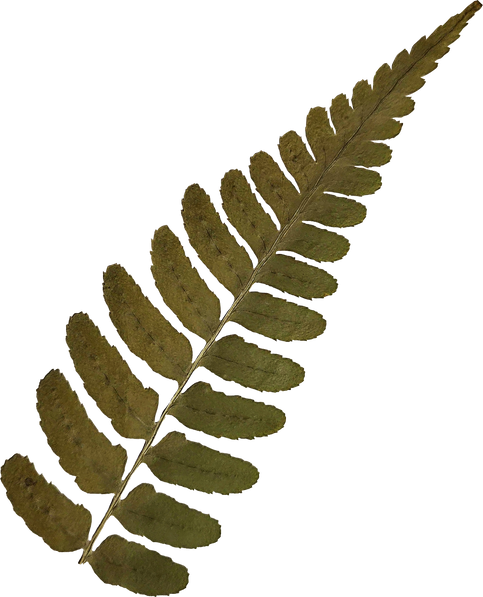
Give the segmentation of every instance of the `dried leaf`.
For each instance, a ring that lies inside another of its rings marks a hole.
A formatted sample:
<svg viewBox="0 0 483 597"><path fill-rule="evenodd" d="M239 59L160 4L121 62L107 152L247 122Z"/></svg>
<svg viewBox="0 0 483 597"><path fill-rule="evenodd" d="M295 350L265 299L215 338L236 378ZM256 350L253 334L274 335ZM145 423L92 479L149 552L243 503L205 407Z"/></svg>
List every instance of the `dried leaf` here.
<svg viewBox="0 0 483 597"><path fill-rule="evenodd" d="M149 450L144 460L155 476L166 482L181 485L188 488L210 493L214 492L223 494L238 493L251 487L258 479L258 470L251 464L243 460L209 448L198 443L187 440L184 434L177 432L170 432L158 444Z"/></svg>
<svg viewBox="0 0 483 597"><path fill-rule="evenodd" d="M285 425L285 416L282 411L273 406L237 396L229 396L221 392L214 391L208 383L198 381L182 394L168 412L189 428L204 432L215 437L226 437L232 439L252 439L256 437L267 436L280 430Z"/></svg>
<svg viewBox="0 0 483 597"><path fill-rule="evenodd" d="M1 470L1 479L7 491L7 495L15 511L24 521L30 530L41 537L52 549L61 552L75 551L84 547L87 541L91 522L91 513L81 505L76 505L63 494L52 484L47 482L43 476L38 474L34 466L27 457L16 454L4 463Z"/></svg>
<svg viewBox="0 0 483 597"><path fill-rule="evenodd" d="M127 459L126 451L119 445L113 446L103 433L99 432L87 415L76 394L71 388L68 382L59 370L52 370L41 381L37 390L37 409L40 415L40 423L51 448L59 457L60 464L67 472L76 477L76 482L83 491L90 493L114 493L118 490Z"/></svg>
<svg viewBox="0 0 483 597"><path fill-rule="evenodd" d="M141 484L132 491L119 505L114 511L114 515L129 532L146 537L152 541L158 542L181 548L196 548L209 545L217 541L222 533L219 523L208 515L191 508L162 493L157 493L152 485L146 484Z"/></svg>
<svg viewBox="0 0 483 597"><path fill-rule="evenodd" d="M120 265L112 265L107 268L104 277L104 296L110 311L110 316L121 337L133 353L146 361L154 371L166 377L181 382L186 375L191 364L192 352L190 344L186 337L175 329L162 315L143 294L141 290L130 275Z"/></svg>
<svg viewBox="0 0 483 597"><path fill-rule="evenodd" d="M158 289L168 307L176 314L185 327L194 333L207 340L211 337L218 327L220 315L220 304L218 298L208 287L188 259L179 240L166 225L157 230L153 238L151 255L153 264L151 269Z"/></svg>
<svg viewBox="0 0 483 597"><path fill-rule="evenodd" d="M123 587L135 593L151 596L176 594L188 585L188 572L185 567L174 562L169 558L152 551L141 545L127 540L117 535L111 535L91 554L87 560L98 577L105 583Z"/></svg>
<svg viewBox="0 0 483 597"><path fill-rule="evenodd" d="M218 280L236 297L249 280L253 270L253 265L246 251L236 240L222 221L213 206L208 195L197 185L192 185L186 190L183 200L183 208L182 212L184 224L189 237L190 242L200 258Z"/></svg>
<svg viewBox="0 0 483 597"><path fill-rule="evenodd" d="M324 332L326 325L324 318L318 313L307 308L270 295L266 293L250 292L245 295L230 319L254 332L259 333L274 339L287 341L296 340L308 340L316 337Z"/></svg>
<svg viewBox="0 0 483 597"><path fill-rule="evenodd" d="M260 348L253 344L247 342L237 335L231 335L223 338L214 343L206 353L201 362L202 366L226 380L236 382L243 386L253 388L258 390L276 392L293 388L303 382L305 372L301 366L289 359Z"/></svg>
<svg viewBox="0 0 483 597"><path fill-rule="evenodd" d="M95 401L104 414L110 418L114 428L121 436L129 438L149 438L154 428L154 420L158 404L158 394L149 388L145 389L141 383L132 373L129 367L115 347L111 346L88 316L83 313L77 313L70 318L66 338L76 370L83 380L85 389Z"/></svg>

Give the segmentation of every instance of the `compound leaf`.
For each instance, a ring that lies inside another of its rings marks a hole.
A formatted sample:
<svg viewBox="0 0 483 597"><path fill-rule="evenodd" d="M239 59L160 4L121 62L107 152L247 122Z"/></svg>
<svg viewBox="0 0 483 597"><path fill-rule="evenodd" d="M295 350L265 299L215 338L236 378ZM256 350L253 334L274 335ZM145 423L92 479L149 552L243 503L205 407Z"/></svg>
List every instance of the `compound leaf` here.
<svg viewBox="0 0 483 597"><path fill-rule="evenodd" d="M338 282L327 272L280 252L289 251L319 262L336 262L346 254L350 245L345 237L306 222L332 227L352 227L365 220L366 207L348 196L360 197L374 193L381 185L381 176L375 169L391 161L391 149L384 141L398 135L402 127L401 118L414 110L414 101L409 96L424 85L424 77L433 70L482 3L476 1L431 34L378 69L371 85L366 79L355 84L351 99L340 93L332 101L329 111L317 106L307 114L305 133L308 144L293 130L280 137L279 150L284 165L296 183L296 187L273 158L262 150L250 159L250 175L261 202L240 170L230 170L223 178L220 191L224 210L230 223L255 254L256 264L224 223L207 194L199 185L191 185L184 194L182 215L189 241L206 267L236 298L222 318L219 300L192 265L179 240L165 225L156 231L152 245L152 273L163 300L187 329L207 342L193 362L190 341L167 321L120 264L109 266L104 277L104 294L112 322L130 350L163 376L177 381L180 387L154 424L158 395L141 385L119 354L84 313L72 317L67 329L67 339L76 368L93 398L123 436L145 438L144 448L123 482L126 450L109 442L95 427L60 371L51 371L38 386L38 408L46 438L66 471L76 476L77 484L87 492L115 493L111 506L91 540L87 541L91 515L81 506L76 506L41 477L26 458L16 455L4 464L1 477L16 512L53 548L64 552L85 546L81 562L88 561L102 581L148 595L165 595L181 591L189 581L187 569L166 557L115 535L109 537L92 553L92 546L109 515L114 514L129 531L172 546L193 548L215 542L221 534L218 521L142 484L121 501L121 493L142 461L160 480L209 493L239 493L257 482L258 470L250 463L186 439L183 433L173 431L152 447L156 433L168 413L188 427L218 437L251 439L276 432L285 422L285 414L273 406L214 391L209 384L199 381L183 392L195 369L202 366L225 380L259 391L279 392L300 385L305 375L301 365L233 335L218 337L229 320L275 340L307 340L324 332L325 320L313 310L252 289L257 282L305 299L322 298L336 292ZM271 219L268 207L275 213L279 226Z"/></svg>

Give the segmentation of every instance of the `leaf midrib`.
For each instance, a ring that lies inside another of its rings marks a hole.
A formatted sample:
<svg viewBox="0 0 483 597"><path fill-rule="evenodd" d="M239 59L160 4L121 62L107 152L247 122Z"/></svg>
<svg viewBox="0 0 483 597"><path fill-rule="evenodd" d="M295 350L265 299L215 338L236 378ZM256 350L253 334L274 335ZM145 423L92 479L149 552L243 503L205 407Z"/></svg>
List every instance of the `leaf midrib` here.
<svg viewBox="0 0 483 597"><path fill-rule="evenodd" d="M252 286L256 282L256 278L270 258L277 252L277 247L289 232L294 225L298 223L303 212L322 182L324 177L338 161L361 129L377 112L381 105L391 94L400 82L426 57L429 52L443 41L466 17L467 11L464 11L451 29L442 36L417 60L398 78L384 96L379 100L366 118L361 120L360 124L316 180L311 189L300 193L301 199L300 204L288 223L282 228L264 257L255 266L249 279L221 320L217 328L191 365L185 377L170 401L163 411L155 426L151 436L145 443L131 470L120 484L118 491L115 495L105 515L91 538L88 542L80 559L79 564L85 563L91 552L93 545L111 514L118 504L122 494L132 476L144 459L156 436L163 421L171 408L178 398L194 372L198 368L220 333Z"/></svg>

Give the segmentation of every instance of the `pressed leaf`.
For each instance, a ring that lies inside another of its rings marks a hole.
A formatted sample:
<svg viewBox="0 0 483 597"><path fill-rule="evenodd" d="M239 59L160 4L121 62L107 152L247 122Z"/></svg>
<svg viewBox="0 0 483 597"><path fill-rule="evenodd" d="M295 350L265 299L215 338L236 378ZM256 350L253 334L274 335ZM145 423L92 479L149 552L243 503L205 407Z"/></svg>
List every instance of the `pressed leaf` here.
<svg viewBox="0 0 483 597"><path fill-rule="evenodd" d="M87 560L98 577L105 583L123 587L135 593L151 596L168 595L179 592L188 585L188 572L185 567L172 561L171 559L134 542L129 541L117 535L111 535L105 539L97 549L91 553Z"/></svg>
<svg viewBox="0 0 483 597"><path fill-rule="evenodd" d="M248 281L253 271L253 265L249 256L244 247L240 246L223 223L204 190L197 185L192 185L186 190L183 200L183 207L182 214L184 223L190 242L200 258L220 282L236 297Z"/></svg>
<svg viewBox="0 0 483 597"><path fill-rule="evenodd" d="M142 292L131 276L121 266L116 264L108 267L104 275L104 297L109 309L111 319L121 337L133 353L147 362L150 367L159 374L179 382L183 380L187 373L191 364L192 352L190 344L186 337L175 329L163 316Z"/></svg>
<svg viewBox="0 0 483 597"><path fill-rule="evenodd" d="M220 190L223 202L223 207L230 222L241 236L249 245L259 259L265 255L275 240L278 230L271 218L264 210L253 193L248 182L240 170L229 170L222 179Z"/></svg>
<svg viewBox="0 0 483 597"><path fill-rule="evenodd" d="M197 271L191 264L179 240L167 226L162 226L155 233L152 243L152 271L156 285L166 304L177 316L186 328L206 340L211 337L219 325L220 313L220 304L218 298L208 287Z"/></svg>
<svg viewBox="0 0 483 597"><path fill-rule="evenodd" d="M293 388L300 384L304 378L304 371L301 366L289 359L285 358L247 342L237 335L230 335L222 338L214 343L206 353L201 361L201 365L226 380L236 382L243 386L252 388L262 391L276 392Z"/></svg>
<svg viewBox="0 0 483 597"><path fill-rule="evenodd" d="M209 545L217 541L221 534L221 528L218 522L208 515L193 509L162 493L157 493L151 484L141 484L132 491L119 505L114 511L114 515L129 532L146 537L152 541L158 542L181 548L195 548Z"/></svg>
<svg viewBox="0 0 483 597"><path fill-rule="evenodd" d="M282 227L278 230L239 171L230 171L222 181L222 198L227 217L260 260L255 271L247 253L222 222L205 192L194 184L185 192L183 216L190 241L207 267L239 299L228 312L232 319L252 330L279 339L305 338L324 330L321 317L310 311L261 293L248 292L257 281L308 299L333 294L338 283L326 272L276 252L287 249L319 261L340 259L348 248L345 238L300 222L313 221L329 226L354 226L365 218L365 207L349 198L329 195L326 191L358 197L373 193L381 186L380 174L372 169L390 161L391 149L379 141L395 137L403 126L397 119L410 113L415 106L409 95L424 85L424 76L431 72L481 4L474 1L467 9L396 57L391 67L386 63L377 70L371 87L368 81L359 81L352 92L352 105L343 93L333 98L329 115L323 107L310 110L305 131L315 161L300 136L292 131L281 137L279 148L284 164L297 183L300 194L270 155L260 151L251 159L250 172L260 195L275 213ZM231 335L214 342L221 329L218 301L193 269L178 240L163 227L153 243L153 272L162 296L186 327L208 341L204 350L191 366L191 348L187 339L170 325L120 266L111 266L106 273L105 293L113 321L131 350L163 375L177 380L183 387L195 367L204 366L224 378L263 391L287 390L303 380L303 369L297 364ZM65 469L77 475L79 485L89 491L110 491L119 487L125 459L123 448L113 446L94 428L64 378L54 371L39 385L39 412L50 443ZM161 480L208 492L240 492L257 481L258 470L247 462L187 440L183 434L172 432L146 454L142 451L130 474L143 460ZM277 409L236 396L226 396L199 382L175 400L168 411L191 427L222 437L250 437L272 433L283 424L284 416ZM91 556L89 543L81 561L88 559L98 575L105 581L151 596L181 591L187 583L187 569L148 549L112 535ZM154 492L150 486L141 486L120 503L117 513L127 527L154 539L168 536L165 517L172 512L174 519L186 507ZM96 341L102 345L100 358L123 369L111 347L104 345L96 327ZM39 475L23 473L14 478L20 483L20 496L25 486L42 485ZM193 539L192 524L171 535L172 543ZM185 510L180 518L207 522L203 514ZM33 499L40 512L35 528L51 510ZM95 357L97 352L81 348L82 360ZM111 416L104 393L97 403ZM192 544L208 543L204 530ZM1 472L9 479L9 460ZM81 523L81 538L88 533ZM213 534L220 528L211 522ZM81 539L74 531L76 547ZM98 370L83 375L101 375ZM120 490L112 503L118 504ZM152 435L145 446L151 446Z"/></svg>
<svg viewBox="0 0 483 597"><path fill-rule="evenodd" d="M250 159L250 174L260 195L273 210L282 226L288 223L288 222L298 207L300 202L300 196L297 190L284 174L279 166L271 156L264 152L259 152Z"/></svg>
<svg viewBox="0 0 483 597"><path fill-rule="evenodd" d="M121 445L113 446L103 433L99 432L87 415L75 392L71 388L68 382L59 370L52 370L41 381L37 390L37 409L40 415L40 423L51 448L59 458L60 465L70 474L76 477L76 482L83 491L90 493L114 493L118 490L128 455Z"/></svg>
<svg viewBox="0 0 483 597"><path fill-rule="evenodd" d="M255 484L259 475L257 469L250 463L225 453L219 452L195 442L187 440L184 434L177 432L170 432L157 445L151 448L146 455L144 460L152 472L162 481L209 493L215 492L222 494L239 493Z"/></svg>
<svg viewBox="0 0 483 597"><path fill-rule="evenodd" d="M333 294L337 289L337 282L333 276L323 270L295 259L293 257L281 254L277 254L272 256L260 270L256 277L256 282L263 283L293 295L308 299L317 298L322 298Z"/></svg>
<svg viewBox="0 0 483 597"><path fill-rule="evenodd" d="M41 537L52 549L61 552L75 551L83 547L87 541L91 522L91 513L81 505L76 505L36 471L34 466L27 457L16 454L4 463L1 470L1 479L7 491L7 495L15 511L24 521L30 530Z"/></svg>
<svg viewBox="0 0 483 597"><path fill-rule="evenodd" d="M343 258L347 253L349 249L349 242L345 237L334 232L319 228L303 223L297 223L289 232L281 243L279 244L280 250L291 251L316 261L333 262Z"/></svg>
<svg viewBox="0 0 483 597"><path fill-rule="evenodd" d="M336 227L345 227L354 226L360 223L365 219L367 210L364 205L352 199L328 194L316 191L304 212L303 219L307 221L313 221L327 226Z"/></svg>
<svg viewBox="0 0 483 597"><path fill-rule="evenodd" d="M146 389L134 375L115 347L111 346L89 317L83 313L77 313L71 317L67 326L67 334L66 338L76 370L84 382L84 387L105 415L109 417L115 430L124 437L145 439L149 437L154 427L154 420L158 404L158 395L151 388Z"/></svg>
<svg viewBox="0 0 483 597"><path fill-rule="evenodd" d="M331 117L338 134L334 135L324 109L318 108L311 110L307 119L306 134L314 154L325 170L330 164L331 168L325 173L321 188L335 192L359 196L372 193L380 187L380 176L373 171L353 167L348 164L381 165L390 159L390 150L382 144L372 144L367 142L392 138L400 132L402 124L394 119L409 114L414 106L413 100L405 96L418 90L424 83L423 77L438 67L435 61L447 53L449 44L455 41L469 19L482 4L474 1L465 11L451 19L427 38L423 37L412 47L411 52L403 51L394 60L392 68L387 64L382 65L375 74L372 88L367 81L361 81L354 87L352 99L353 110L344 95L335 97L331 108Z"/></svg>
<svg viewBox="0 0 483 597"><path fill-rule="evenodd" d="M280 430L285 425L285 414L276 407L238 396L230 396L223 393L214 391L210 385L204 382L197 382L182 393L168 412L187 427L203 432L216 437L226 437L232 439L252 439L256 437L267 436Z"/></svg>
<svg viewBox="0 0 483 597"><path fill-rule="evenodd" d="M296 340L306 340L314 338L323 333L327 324L320 314L312 310L265 293L255 292L249 292L244 297L230 319L236 322L248 329L274 339L287 341Z"/></svg>

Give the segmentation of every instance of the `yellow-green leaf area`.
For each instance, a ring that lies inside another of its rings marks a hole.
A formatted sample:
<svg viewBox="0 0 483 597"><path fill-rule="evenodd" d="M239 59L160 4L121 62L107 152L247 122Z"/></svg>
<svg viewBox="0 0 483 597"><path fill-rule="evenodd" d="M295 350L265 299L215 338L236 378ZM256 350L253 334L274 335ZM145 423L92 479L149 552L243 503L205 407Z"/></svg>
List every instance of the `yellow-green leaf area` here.
<svg viewBox="0 0 483 597"><path fill-rule="evenodd" d="M24 521L30 530L41 537L45 543L54 550L61 552L75 551L82 548L87 541L91 522L91 513L81 505L75 504L37 472L34 466L27 457L16 454L4 463L1 470L1 479L14 510Z"/></svg>
<svg viewBox="0 0 483 597"><path fill-rule="evenodd" d="M229 395L213 390L209 384L204 382L196 382L181 395L168 412L187 427L217 437L224 437L232 439L252 439L273 434L283 427L286 419L284 412L273 406L235 395Z"/></svg>
<svg viewBox="0 0 483 597"><path fill-rule="evenodd" d="M223 285L236 297L248 281L253 271L253 264L245 248L241 246L230 232L219 216L205 191L196 184L187 188L182 202L183 206L182 214L185 228L191 244L202 261L219 281Z"/></svg>
<svg viewBox="0 0 483 597"><path fill-rule="evenodd" d="M291 256L280 254L274 254L266 263L257 274L256 281L273 287L284 292L307 299L319 298L323 298L332 294L337 290L337 281L331 274L321 269L297 260Z"/></svg>
<svg viewBox="0 0 483 597"><path fill-rule="evenodd" d="M254 332L262 334L273 339L287 341L313 339L324 332L326 325L324 318L318 313L312 310L266 293L254 292L248 292L231 316L231 320Z"/></svg>
<svg viewBox="0 0 483 597"><path fill-rule="evenodd" d="M343 236L331 231L303 223L298 223L289 232L279 246L281 250L294 252L319 262L333 262L342 259L347 253L350 247L349 241Z"/></svg>
<svg viewBox="0 0 483 597"><path fill-rule="evenodd" d="M142 292L140 288L124 268L116 264L108 267L104 275L104 297L109 309L111 319L121 337L133 353L148 363L153 370L163 376L181 382L185 377L191 364L192 356L191 345L185 336L176 330Z"/></svg>
<svg viewBox="0 0 483 597"><path fill-rule="evenodd" d="M126 451L121 445L113 446L104 434L98 431L66 379L59 370L52 370L41 381L37 390L37 407L40 417L40 424L47 438L50 447L59 458L60 465L70 474L76 477L76 482L82 490L88 493L114 493L118 490L127 459Z"/></svg>
<svg viewBox="0 0 483 597"><path fill-rule="evenodd" d="M156 477L162 481L209 493L218 493L222 494L239 493L255 484L258 479L259 474L257 470L251 463L224 453L214 450L203 445L186 439L184 434L177 432L170 432L157 445L151 448L146 455L144 461Z"/></svg>
<svg viewBox="0 0 483 597"><path fill-rule="evenodd" d="M111 535L91 554L87 560L98 577L105 583L120 586L132 592L149 596L168 595L178 593L188 585L188 572L186 568L170 559L137 543L129 541L117 535Z"/></svg>
<svg viewBox="0 0 483 597"><path fill-rule="evenodd" d="M222 179L220 190L223 202L223 207L230 222L241 236L249 245L259 259L263 257L271 247L277 236L278 230L271 218L264 210L252 191L248 182L240 170L229 170Z"/></svg>
<svg viewBox="0 0 483 597"><path fill-rule="evenodd" d="M154 427L154 420L158 404L158 394L150 388L146 389L134 375L116 348L109 343L86 313L77 313L71 317L67 326L66 340L70 350L70 354L77 372L83 380L85 389L94 400L105 415L109 417L115 430L124 437L148 439Z"/></svg>
<svg viewBox="0 0 483 597"><path fill-rule="evenodd" d="M132 491L119 505L114 511L114 515L129 532L146 537L152 541L158 542L181 548L196 548L209 545L217 541L221 534L221 528L218 522L208 515L191 508L164 494L156 492L153 486L149 484L141 484Z"/></svg>
<svg viewBox="0 0 483 597"><path fill-rule="evenodd" d="M315 194L305 210L302 217L306 221L311 221L319 223L326 226L335 227L351 227L359 224L365 219L367 211L366 207L362 204L352 199L320 192Z"/></svg>
<svg viewBox="0 0 483 597"><path fill-rule="evenodd" d="M262 391L276 392L290 389L300 384L304 378L304 369L294 361L247 342L242 338L236 335L230 335L220 339L212 345L201 361L201 365L227 381L234 381L243 386Z"/></svg>
<svg viewBox="0 0 483 597"><path fill-rule="evenodd" d="M155 233L152 243L151 257L152 261L152 273L157 287L165 303L177 316L186 328L204 339L208 340L216 330L219 324L220 312L220 304L216 295L212 292L188 259L178 238L167 226L162 226Z"/></svg>

